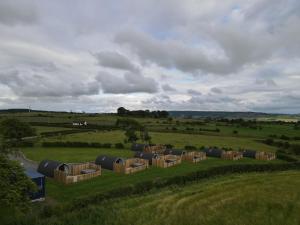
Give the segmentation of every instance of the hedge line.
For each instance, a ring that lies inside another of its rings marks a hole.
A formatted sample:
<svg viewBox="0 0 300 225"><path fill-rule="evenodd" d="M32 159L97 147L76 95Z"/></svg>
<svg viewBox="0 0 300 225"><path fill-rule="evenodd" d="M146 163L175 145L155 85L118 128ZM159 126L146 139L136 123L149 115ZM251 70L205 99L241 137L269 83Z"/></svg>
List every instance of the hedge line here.
<svg viewBox="0 0 300 225"><path fill-rule="evenodd" d="M188 183L216 177L222 175L226 175L239 173L262 172L271 172L291 170L300 170L300 162L293 162L295 163L261 164L248 164L230 165L215 167L206 170L202 170L189 173L185 175L171 177L169 178L159 178L152 180L141 182L134 185L130 185L123 187L117 188L104 193L97 193L87 196L74 199L71 203L68 203L64 205L51 206L47 206L43 207L41 211L39 216L43 218L54 216L59 216L64 214L67 212L72 212L88 206L89 205L93 205L101 203L105 201L133 195L143 194L157 188L158 189L176 185L180 186Z"/></svg>
<svg viewBox="0 0 300 225"><path fill-rule="evenodd" d="M125 197L130 195L141 194L149 191L156 188L161 188L174 185L184 185L189 182L198 181L209 178L212 178L217 176L238 173L261 172L272 172L277 171L296 170L300 170L300 165L299 161L294 163L262 164L249 164L229 165L216 167L206 170L202 170L189 173L185 175L171 177L169 178L161 178L149 181L145 181L137 184L119 188L109 191L110 192L95 194L75 199L67 208L71 210L75 210L80 208L85 207L90 204L97 204L107 200L121 197Z"/></svg>
<svg viewBox="0 0 300 225"><path fill-rule="evenodd" d="M111 148L113 145L113 144L109 143L105 143L89 142L43 142L42 145L44 147L79 147L96 148ZM124 147L123 143L117 143L115 144L114 145L114 147L119 149L123 149Z"/></svg>
<svg viewBox="0 0 300 225"><path fill-rule="evenodd" d="M59 131L45 132L41 132L40 135L44 137L49 137L61 135L64 135L76 133L80 133L93 131L95 131L90 129L88 130L81 130L77 129L79 130L63 130Z"/></svg>

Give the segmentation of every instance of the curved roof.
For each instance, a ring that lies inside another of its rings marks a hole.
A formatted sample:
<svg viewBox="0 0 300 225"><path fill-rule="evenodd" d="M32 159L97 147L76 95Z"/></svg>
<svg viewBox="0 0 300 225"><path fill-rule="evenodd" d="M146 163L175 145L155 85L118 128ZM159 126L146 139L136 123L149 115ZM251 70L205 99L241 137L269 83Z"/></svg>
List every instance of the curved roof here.
<svg viewBox="0 0 300 225"><path fill-rule="evenodd" d="M61 166L66 165L62 163L57 161L51 160L46 160L48 159L41 161L38 167L37 171L42 174L48 177L54 177L54 170L59 168Z"/></svg>
<svg viewBox="0 0 300 225"><path fill-rule="evenodd" d="M207 156L212 157L221 157L224 151L225 150L214 148L207 148L203 150L206 154Z"/></svg>
<svg viewBox="0 0 300 225"><path fill-rule="evenodd" d="M116 163L123 163L123 159L118 157L114 157L103 155L101 155L97 157L95 161L95 164L99 165L104 169L113 170L113 164Z"/></svg>
<svg viewBox="0 0 300 225"><path fill-rule="evenodd" d="M171 149L167 149L164 151L164 155L176 155L181 156L187 153L185 152L187 151L181 150Z"/></svg>
<svg viewBox="0 0 300 225"><path fill-rule="evenodd" d="M256 151L254 150L244 150L243 153L243 157L247 157L254 158L256 157Z"/></svg>
<svg viewBox="0 0 300 225"><path fill-rule="evenodd" d="M160 156L158 154L152 153L136 152L134 156L135 158L139 158L148 160L150 165L152 164L152 159L156 159Z"/></svg>
<svg viewBox="0 0 300 225"><path fill-rule="evenodd" d="M133 144L132 145L131 150L134 151L144 151L145 147L150 146L146 144L141 144L135 143Z"/></svg>

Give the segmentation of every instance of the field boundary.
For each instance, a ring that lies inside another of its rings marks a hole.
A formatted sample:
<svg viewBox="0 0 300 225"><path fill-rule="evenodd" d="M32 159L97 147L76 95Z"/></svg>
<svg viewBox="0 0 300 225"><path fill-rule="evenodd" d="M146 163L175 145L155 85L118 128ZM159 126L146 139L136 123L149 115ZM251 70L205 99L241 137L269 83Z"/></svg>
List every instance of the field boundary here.
<svg viewBox="0 0 300 225"><path fill-rule="evenodd" d="M214 167L206 170L202 170L189 173L179 176L175 176L165 179L153 179L155 180L141 182L134 185L130 185L123 187L114 189L107 192L102 193L98 193L92 194L88 196L76 198L72 201L63 205L50 206L46 206L42 209L41 213L43 217L48 217L60 215L69 212L75 211L81 208L86 207L90 205L95 205L103 202L109 200L136 195L144 194L152 190L156 189L160 189L172 186L182 186L196 182L213 178L220 176L236 174L243 174L255 172L259 173L268 172L276 172L292 170L300 170L300 162L295 162L291 163L269 164L246 164L230 165Z"/></svg>

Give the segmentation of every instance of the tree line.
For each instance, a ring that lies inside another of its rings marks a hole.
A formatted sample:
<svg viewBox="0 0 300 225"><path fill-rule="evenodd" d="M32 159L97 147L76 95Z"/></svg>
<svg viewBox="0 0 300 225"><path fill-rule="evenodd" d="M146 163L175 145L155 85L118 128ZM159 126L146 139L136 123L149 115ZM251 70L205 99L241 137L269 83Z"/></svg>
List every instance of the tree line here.
<svg viewBox="0 0 300 225"><path fill-rule="evenodd" d="M120 116L127 116L142 117L159 118L167 118L169 117L169 113L168 112L163 110L164 111L159 111L141 110L132 110L132 111L127 109L123 107L121 107L117 109L117 114Z"/></svg>

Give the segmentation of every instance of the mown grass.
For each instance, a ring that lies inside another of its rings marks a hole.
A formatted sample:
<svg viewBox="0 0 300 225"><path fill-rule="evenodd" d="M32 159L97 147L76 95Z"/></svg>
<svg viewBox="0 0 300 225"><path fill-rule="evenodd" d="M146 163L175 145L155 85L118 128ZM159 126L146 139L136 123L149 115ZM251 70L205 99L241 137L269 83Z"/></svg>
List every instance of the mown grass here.
<svg viewBox="0 0 300 225"><path fill-rule="evenodd" d="M38 126L37 126L34 126L34 127L36 130L37 134L41 134L43 132L51 132L60 131L67 130L71 130L71 128L55 127Z"/></svg>
<svg viewBox="0 0 300 225"><path fill-rule="evenodd" d="M152 137L152 142L162 144L171 144L178 148L183 148L187 145L193 145L199 148L202 146L230 147L234 149L242 148L259 150L262 151L274 151L276 148L264 144L259 142L259 139L253 138L223 136L200 135L198 134L169 133L159 132L150 132L150 136ZM118 130L116 131L106 131L92 132L71 134L63 136L59 140L55 137L45 138L44 141L77 141L88 142L113 143L123 142L125 138L124 131ZM126 144L127 148L129 148L131 144Z"/></svg>
<svg viewBox="0 0 300 225"><path fill-rule="evenodd" d="M273 173L233 175L211 179L181 187L166 188L162 190L153 191L143 196L129 197L117 200L111 200L103 203L105 204L89 206L72 212L66 213L46 219L41 218L37 220L37 224L72 224L76 225L89 224L98 224L113 225L126 224L145 225L149 224L166 225L171 225L175 224L182 225L248 225L298 225L300 222L300 171L289 171L287 172L279 172Z"/></svg>
<svg viewBox="0 0 300 225"><path fill-rule="evenodd" d="M58 160L62 162L67 162L69 163L95 161L95 158L99 155L108 155L127 158L133 156L133 152L129 150L122 149L106 148L78 148L56 147L54 148L50 147L36 147L32 148L23 148L22 151L28 158L38 162L44 159Z"/></svg>
<svg viewBox="0 0 300 225"><path fill-rule="evenodd" d="M70 185L63 185L51 179L47 179L47 199L51 201L62 202L69 201L77 197L84 196L90 193L101 192L105 192L115 188L150 180L175 176L179 175L183 175L190 172L201 170L205 170L212 167L233 164L256 163L277 163L282 161L278 160L267 162L246 158L236 161L224 160L217 158L210 158L208 159L196 164L185 162L174 167L166 168L160 168L150 167L149 169L134 174L126 175L119 174L106 170L102 170L102 176L89 180ZM63 162L73 162L94 161L99 154L116 155L126 157L132 157L134 153L127 150L106 149L60 148L36 148L32 149L24 149L23 151L28 158L39 161L46 158L56 160Z"/></svg>

